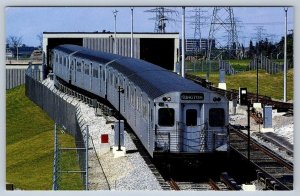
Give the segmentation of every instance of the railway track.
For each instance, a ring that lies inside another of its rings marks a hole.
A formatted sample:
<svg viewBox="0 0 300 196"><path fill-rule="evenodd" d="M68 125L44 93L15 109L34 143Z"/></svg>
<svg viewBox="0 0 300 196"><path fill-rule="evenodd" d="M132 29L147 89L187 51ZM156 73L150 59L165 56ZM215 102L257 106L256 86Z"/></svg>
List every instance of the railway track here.
<svg viewBox="0 0 300 196"><path fill-rule="evenodd" d="M277 147L278 147L279 150L287 152L285 153L293 158L294 151L293 150L293 145L284 138L277 135L271 132L264 133L258 133L260 132L254 133L256 137L257 136L260 139L270 143Z"/></svg>
<svg viewBox="0 0 300 196"><path fill-rule="evenodd" d="M285 160L271 150L258 143L258 142L251 138L250 141L250 163L256 168L257 176L258 180L259 180L265 184L265 189L274 190L293 190L293 164L290 162ZM243 133L240 129L235 128L232 126L229 127L230 133L230 149L241 155L244 159L248 159L248 148L247 150L248 142L247 144L248 139L247 135Z"/></svg>
<svg viewBox="0 0 300 196"><path fill-rule="evenodd" d="M189 79L202 86L209 89L214 91L219 94L226 97L229 100L237 99L238 97L238 90L233 89L229 90L225 90L212 86L212 82L206 82L206 80L198 76L193 75L188 73L185 75L187 79ZM272 100L271 97L259 95L258 98L258 102L262 103L263 105L267 105L272 106L273 109L276 109L280 111L285 111L291 113L293 113L293 103L288 103L277 101ZM255 103L257 98L256 94L247 92L247 98L250 103Z"/></svg>
<svg viewBox="0 0 300 196"><path fill-rule="evenodd" d="M241 190L241 187L226 173L222 173L220 176L220 180L216 181L210 178L205 182L197 182L191 181L193 182L187 181L175 181L175 180L171 178L168 182L169 183L172 190L179 191L205 191L209 190L218 191L239 190Z"/></svg>

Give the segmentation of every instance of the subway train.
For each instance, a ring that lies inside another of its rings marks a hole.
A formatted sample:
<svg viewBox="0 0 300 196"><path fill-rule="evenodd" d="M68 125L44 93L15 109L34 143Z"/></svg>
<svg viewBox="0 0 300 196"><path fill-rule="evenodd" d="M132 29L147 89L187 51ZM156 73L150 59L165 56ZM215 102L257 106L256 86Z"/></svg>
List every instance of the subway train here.
<svg viewBox="0 0 300 196"><path fill-rule="evenodd" d="M114 54L91 50L80 46L67 44L69 45L59 45L52 50L52 63L55 80L62 80L70 85L106 100L114 107L118 109L120 103L120 112L125 121L131 128L151 157L159 159L167 157L169 158L202 159L216 155L228 153L228 133L227 129L229 121L228 110L228 100L225 98L199 85L157 65L138 59L126 57ZM121 88L122 90L119 103L119 92Z"/></svg>

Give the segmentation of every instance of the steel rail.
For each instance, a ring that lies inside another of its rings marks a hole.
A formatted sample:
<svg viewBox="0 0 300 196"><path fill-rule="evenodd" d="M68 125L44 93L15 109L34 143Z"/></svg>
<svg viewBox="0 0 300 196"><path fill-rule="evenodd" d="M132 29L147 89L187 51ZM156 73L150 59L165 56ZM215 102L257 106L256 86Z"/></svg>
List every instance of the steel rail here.
<svg viewBox="0 0 300 196"><path fill-rule="evenodd" d="M293 164L289 162L288 162L277 155L269 149L261 145L253 139L251 137L251 144L252 148L256 147L260 152L262 152L266 155L271 158L276 162L282 165L283 169L284 167L286 168L292 172L293 170ZM279 186L277 186L279 190L291 190L291 188L289 187L277 178L260 166L255 161L251 160L250 161L266 178L267 179L273 179L271 180L273 184L277 184ZM233 131L241 138L245 140L247 139L247 136L243 133L232 127L231 128L230 130ZM241 152L240 150L230 145L230 148L239 154L245 159L248 159L247 156L242 153Z"/></svg>
<svg viewBox="0 0 300 196"><path fill-rule="evenodd" d="M220 190L220 188L216 183L216 182L211 179L210 178L208 184L209 182L209 184L213 189L214 190Z"/></svg>
<svg viewBox="0 0 300 196"><path fill-rule="evenodd" d="M170 179L168 182L173 190L177 191L181 190L180 189L177 183L171 178Z"/></svg>

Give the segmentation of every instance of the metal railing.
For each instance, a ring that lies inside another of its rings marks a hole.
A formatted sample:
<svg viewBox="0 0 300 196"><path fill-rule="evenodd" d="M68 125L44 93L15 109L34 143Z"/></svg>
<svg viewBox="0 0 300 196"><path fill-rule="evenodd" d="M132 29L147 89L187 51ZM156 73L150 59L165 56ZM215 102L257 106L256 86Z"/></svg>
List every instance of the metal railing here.
<svg viewBox="0 0 300 196"><path fill-rule="evenodd" d="M186 131L187 124L181 122L177 122L176 127L174 131L165 131L159 130L156 126L155 135L156 150L160 150L166 152L174 151L183 152L213 152L219 147L227 143L228 137L227 132L225 133L219 131L208 129L206 123L200 125L194 126L194 130Z"/></svg>
<svg viewBox="0 0 300 196"><path fill-rule="evenodd" d="M176 133L178 133L180 150L183 151L196 151L203 152L207 151L208 148L209 150L208 141L207 139L208 135L206 129L206 123L200 124L202 125L191 126L187 126L185 123L181 122L177 122L176 125ZM191 131L187 131L187 127L191 127Z"/></svg>
<svg viewBox="0 0 300 196"><path fill-rule="evenodd" d="M94 99L80 93L70 88L69 88L62 84L58 81L56 81L55 84L56 88L63 93L64 93L78 99L84 103L85 103L95 108L95 112L99 115L110 116L116 115L116 111L113 110L113 109L102 103L97 101L97 99Z"/></svg>

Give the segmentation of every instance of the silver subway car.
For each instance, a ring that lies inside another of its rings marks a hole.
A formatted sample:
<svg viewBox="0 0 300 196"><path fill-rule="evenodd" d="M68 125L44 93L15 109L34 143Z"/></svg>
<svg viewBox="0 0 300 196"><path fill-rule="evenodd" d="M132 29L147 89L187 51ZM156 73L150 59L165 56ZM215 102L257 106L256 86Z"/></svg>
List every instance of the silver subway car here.
<svg viewBox="0 0 300 196"><path fill-rule="evenodd" d="M227 152L227 143L228 137L227 133L228 117L228 100L215 93L173 73L158 66L142 60L91 50L79 46L71 45L61 45L53 49L52 61L53 65L53 71L57 79L63 80L67 83L80 89L98 96L107 100L116 108L119 108L118 91L119 87L125 90L122 94L120 102L121 114L131 128L135 133L145 148L152 157L169 155L196 155L213 154L217 152Z"/></svg>

